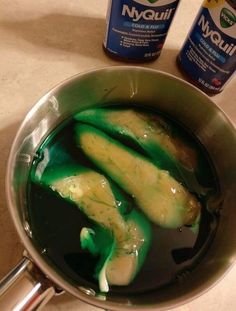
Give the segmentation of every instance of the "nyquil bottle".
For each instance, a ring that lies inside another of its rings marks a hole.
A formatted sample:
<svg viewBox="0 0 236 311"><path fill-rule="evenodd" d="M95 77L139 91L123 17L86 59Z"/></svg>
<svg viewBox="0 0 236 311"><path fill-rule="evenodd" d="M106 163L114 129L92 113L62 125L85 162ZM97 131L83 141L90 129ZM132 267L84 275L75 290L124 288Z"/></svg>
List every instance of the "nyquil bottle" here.
<svg viewBox="0 0 236 311"><path fill-rule="evenodd" d="M111 56L123 59L137 61L146 61L155 59L160 55L166 36L180 0L110 0L107 15L107 29L104 44L104 50Z"/></svg>
<svg viewBox="0 0 236 311"><path fill-rule="evenodd" d="M178 62L181 68L187 75L192 83L196 85L201 89L208 94L216 94L222 91L225 84L233 75L236 69L236 0L232 1L224 0L205 0L191 30L181 51L178 57Z"/></svg>

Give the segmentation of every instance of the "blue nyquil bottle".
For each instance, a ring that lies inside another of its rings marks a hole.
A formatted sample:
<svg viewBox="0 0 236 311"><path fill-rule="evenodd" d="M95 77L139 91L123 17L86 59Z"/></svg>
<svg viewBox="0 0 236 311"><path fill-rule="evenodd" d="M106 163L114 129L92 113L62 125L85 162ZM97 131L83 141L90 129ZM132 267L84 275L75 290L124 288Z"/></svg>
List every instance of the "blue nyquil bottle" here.
<svg viewBox="0 0 236 311"><path fill-rule="evenodd" d="M113 57L125 60L136 61L148 61L156 59L160 54L171 23L180 0L110 0L107 15L107 29L104 44L104 49L107 54Z"/></svg>
<svg viewBox="0 0 236 311"><path fill-rule="evenodd" d="M183 47L178 56L177 60L180 67L189 78L191 82L210 95L216 94L222 91L225 84L233 75L236 69L236 0L205 0L197 16L193 26L185 42Z"/></svg>

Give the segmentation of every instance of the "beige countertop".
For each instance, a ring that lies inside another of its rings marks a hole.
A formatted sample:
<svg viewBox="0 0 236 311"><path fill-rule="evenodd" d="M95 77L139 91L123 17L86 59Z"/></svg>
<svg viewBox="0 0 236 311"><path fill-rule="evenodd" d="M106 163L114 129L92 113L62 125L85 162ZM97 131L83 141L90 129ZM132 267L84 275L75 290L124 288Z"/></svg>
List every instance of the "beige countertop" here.
<svg viewBox="0 0 236 311"><path fill-rule="evenodd" d="M82 71L110 65L118 65L123 63L110 60L103 52L101 46L104 34L107 1L91 0L61 0L53 1L40 0L36 1L28 0L0 0L0 137L1 154L0 179L1 184L0 191L0 278L21 259L23 248L12 224L6 205L4 189L5 168L9 150L19 124L27 112L42 95L53 86L62 80ZM161 56L157 61L144 66L165 71L180 77L182 76L175 64L175 59L202 1L198 0L193 1L182 0L174 20ZM208 311L236 311L236 265L232 270L213 288L204 295L190 303L176 309L175 311L195 310ZM212 98L215 103L220 106L231 120L236 124L236 78L235 76L222 93ZM84 304L65 293L65 295L53 298L44 309L48 311L61 310L77 310L92 311L97 309Z"/></svg>

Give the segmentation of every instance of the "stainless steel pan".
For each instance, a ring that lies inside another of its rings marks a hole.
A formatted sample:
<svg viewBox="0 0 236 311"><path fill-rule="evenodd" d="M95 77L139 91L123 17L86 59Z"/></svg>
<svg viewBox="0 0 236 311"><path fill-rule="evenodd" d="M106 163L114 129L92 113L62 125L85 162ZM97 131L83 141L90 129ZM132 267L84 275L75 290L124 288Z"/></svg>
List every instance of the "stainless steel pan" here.
<svg viewBox="0 0 236 311"><path fill-rule="evenodd" d="M13 143L9 158L6 179L6 194L9 208L16 229L26 250L24 259L15 270L2 281L0 287L1 296L0 301L0 310L32 310L41 306L53 295L61 290L67 291L83 301L102 308L112 310L162 310L171 308L195 298L209 289L225 274L234 263L236 256L236 130L223 113L208 97L191 85L171 75L148 69L126 66L124 67L110 67L93 71L75 76L61 83L41 98L27 115L20 128ZM61 122L78 111L111 102L128 103L132 105L138 103L159 109L186 126L191 132L195 134L207 150L216 169L223 197L222 208L219 226L216 235L208 252L196 269L190 274L186 280L169 287L134 296L128 295L116 296L110 295L102 296L88 288L84 288L82 284L74 284L71 280L64 278L60 272L51 264L45 258L35 243L28 220L27 209L26 185L32 160L38 147L46 136Z"/></svg>

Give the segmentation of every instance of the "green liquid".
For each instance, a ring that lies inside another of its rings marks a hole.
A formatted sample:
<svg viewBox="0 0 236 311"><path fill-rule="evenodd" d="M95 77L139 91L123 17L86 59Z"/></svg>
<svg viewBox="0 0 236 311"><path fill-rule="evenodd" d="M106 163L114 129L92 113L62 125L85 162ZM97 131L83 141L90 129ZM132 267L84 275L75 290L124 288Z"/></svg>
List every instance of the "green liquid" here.
<svg viewBox="0 0 236 311"><path fill-rule="evenodd" d="M45 257L63 276L81 286L90 287L99 292L97 281L94 277L95 268L99 260L99 256L95 256L80 247L80 232L83 227L93 228L94 224L73 204L63 199L49 188L45 188L35 183L32 178L28 184L29 220L34 238ZM216 230L218 221L218 212L212 213L208 212L205 204L207 197L198 197L203 206L198 235L194 233L191 227L185 226L179 229L165 229L152 224L152 231L153 235L152 244L144 264L134 281L128 286L121 287L111 286L111 292L124 293L133 293L142 292L169 284L183 279L187 272L191 271L199 263L206 252ZM72 119L59 126L39 148L31 169L31 176L42 174L45 169L53 170L55 166L77 163L94 169L94 165L85 157L80 149L76 147L74 140L74 126L76 122ZM217 194L217 185L215 175L207 155L201 145L192 136L179 126L168 120L183 140L189 142L197 151L200 165L197 173L197 177L201 185L211 189L211 197ZM110 241L104 241L104 246ZM133 198L126 198L132 202ZM138 147L137 151L141 152Z"/></svg>

